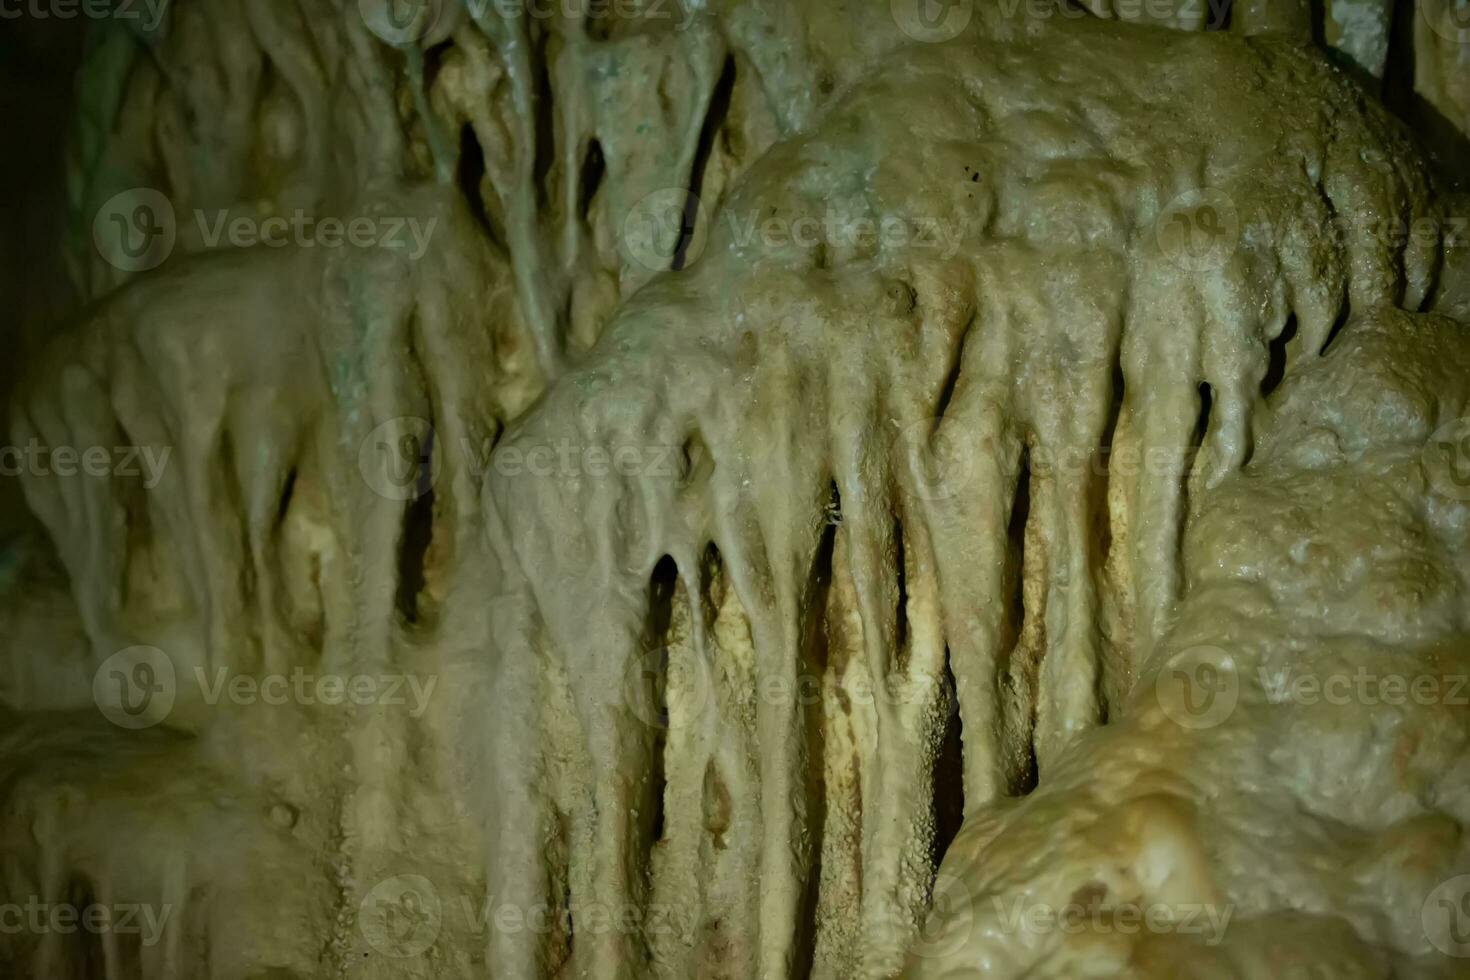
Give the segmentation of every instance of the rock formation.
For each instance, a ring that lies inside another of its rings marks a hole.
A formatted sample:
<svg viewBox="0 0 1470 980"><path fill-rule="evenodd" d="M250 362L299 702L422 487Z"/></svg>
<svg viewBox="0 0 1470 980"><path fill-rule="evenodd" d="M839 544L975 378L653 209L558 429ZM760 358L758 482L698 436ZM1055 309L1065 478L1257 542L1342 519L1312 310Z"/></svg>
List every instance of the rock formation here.
<svg viewBox="0 0 1470 980"><path fill-rule="evenodd" d="M344 3L339 0L179 0L155 24L99 23L82 74L70 165L69 270L89 305L19 372L10 448L44 537L15 548L5 567L0 965L22 977L188 978L1433 977L1469 976L1469 677L1470 270L1462 176L1467 46L1455 2L1306 4L909 2ZM133 909L142 927L57 928L56 908ZM1432 108L1441 128L1409 127L1384 104ZM11 932L5 910L38 915Z"/></svg>

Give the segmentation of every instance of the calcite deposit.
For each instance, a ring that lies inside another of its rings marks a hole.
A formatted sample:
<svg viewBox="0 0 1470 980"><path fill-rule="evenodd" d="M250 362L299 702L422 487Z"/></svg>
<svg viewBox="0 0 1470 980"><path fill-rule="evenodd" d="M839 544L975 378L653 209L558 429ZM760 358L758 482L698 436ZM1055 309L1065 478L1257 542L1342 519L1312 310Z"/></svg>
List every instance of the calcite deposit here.
<svg viewBox="0 0 1470 980"><path fill-rule="evenodd" d="M20 978L275 980L318 978L1444 978L1470 976L1470 557L1470 203L1463 195L1470 22L1457 0L1290 2L674 0L540 4L519 0L177 0L156 23L97 22L78 80L64 258L85 307L17 372L8 446L38 530L10 545L0 569L0 968Z"/></svg>

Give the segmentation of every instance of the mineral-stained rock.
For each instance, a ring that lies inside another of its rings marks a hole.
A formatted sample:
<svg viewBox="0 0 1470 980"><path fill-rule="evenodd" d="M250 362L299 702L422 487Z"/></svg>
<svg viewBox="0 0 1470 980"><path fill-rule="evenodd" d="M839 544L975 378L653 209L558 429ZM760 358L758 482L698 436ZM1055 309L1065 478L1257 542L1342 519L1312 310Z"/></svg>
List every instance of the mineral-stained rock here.
<svg viewBox="0 0 1470 980"><path fill-rule="evenodd" d="M0 902L137 904L170 913L153 938L3 935L0 964L21 976L526 978L1012 976L1264 976L1293 965L1321 976L1454 976L1466 809L1465 712L1450 699L1466 625L1464 463L1470 275L1457 203L1397 120L1310 42L1303 17L1242 3L1229 27L1179 7L1141 23L1121 0L1048 13L1008 4L651 3L542 16L516 3L401 9L318 0L180 0L165 32L92 63L73 203L127 219L144 178L165 190L178 241L161 269L78 251L78 278L98 299L29 369L14 406L14 443L39 448L24 485L70 583L69 610L43 557L8 578ZM219 219L279 220L298 212L417 231L348 248L212 242ZM68 476L57 448L134 446L136 465ZM1387 701L1379 688L1396 675L1440 684L1429 703ZM1353 27L1338 46L1376 58Z"/></svg>

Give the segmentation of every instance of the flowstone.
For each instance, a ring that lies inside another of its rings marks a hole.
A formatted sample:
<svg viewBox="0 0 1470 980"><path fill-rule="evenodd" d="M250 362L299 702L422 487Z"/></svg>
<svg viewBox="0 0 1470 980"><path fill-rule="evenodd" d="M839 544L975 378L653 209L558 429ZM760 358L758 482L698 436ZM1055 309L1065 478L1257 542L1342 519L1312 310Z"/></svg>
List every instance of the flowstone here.
<svg viewBox="0 0 1470 980"><path fill-rule="evenodd" d="M1329 3L1315 48L1310 6L1240 4L1226 23L1183 3L1141 25L1121 0L1078 7L734 2L541 12L516 4L416 5L179 0L157 32L104 33L87 65L75 158L73 271L94 305L26 367L11 416L27 503L47 532L6 558L1 901L38 916L0 941L0 963L16 976L148 978L1412 977L1468 976L1467 540L1470 529L1470 258L1450 139L1428 154L1365 86L1394 97L1393 4ZM145 928L59 929L53 909L134 909ZM1450 55L1454 20L1423 19L1412 50ZM92 447L132 447L98 474L76 463ZM1463 72L1430 79L1451 108Z"/></svg>

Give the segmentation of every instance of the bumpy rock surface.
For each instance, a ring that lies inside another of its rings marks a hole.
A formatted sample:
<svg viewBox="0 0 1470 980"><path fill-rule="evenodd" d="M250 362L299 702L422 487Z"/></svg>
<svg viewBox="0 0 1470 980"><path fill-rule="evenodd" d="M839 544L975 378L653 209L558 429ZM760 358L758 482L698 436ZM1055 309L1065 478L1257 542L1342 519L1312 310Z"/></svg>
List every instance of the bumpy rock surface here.
<svg viewBox="0 0 1470 980"><path fill-rule="evenodd" d="M173 257L146 272L79 245L73 270L98 303L31 368L13 412L16 445L140 447L136 475L26 475L26 499L55 544L7 559L2 899L167 909L156 940L47 932L0 936L0 963L19 976L282 977L945 977L1462 976L1454 876L1466 872L1466 713L1449 691L1465 672L1466 436L1470 271L1456 202L1398 122L1308 40L1310 13L1243 3L1230 30L1182 12L1142 26L1121 1L1044 17L961 3L939 23L902 4L639 4L632 16L528 16L515 4L425 6L407 23L374 4L179 2L161 35L104 38L88 68L73 201L88 239L96 208L138 183L164 188L179 228ZM206 234L217 213L263 221L299 210L427 228L422 249L220 248ZM222 697L223 684L305 676L394 686L396 698ZM1325 35L1371 77L1385 70L1346 2ZM1433 679L1438 697L1386 700L1382 683ZM1077 909L1081 930L1045 917Z"/></svg>

